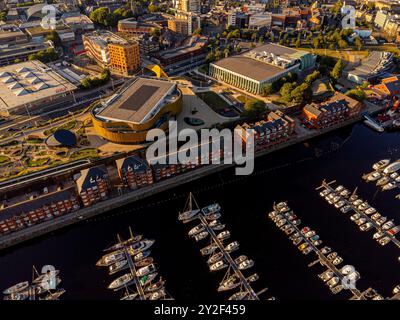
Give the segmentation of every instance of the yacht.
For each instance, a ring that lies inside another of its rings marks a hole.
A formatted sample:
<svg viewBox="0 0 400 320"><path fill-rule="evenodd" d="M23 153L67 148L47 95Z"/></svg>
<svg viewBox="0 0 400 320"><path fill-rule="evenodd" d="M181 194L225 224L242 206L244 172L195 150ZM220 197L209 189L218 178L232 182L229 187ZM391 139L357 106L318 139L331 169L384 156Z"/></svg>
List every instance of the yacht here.
<svg viewBox="0 0 400 320"><path fill-rule="evenodd" d="M367 218L363 217L360 218L354 222L358 225L359 226L360 226L366 222L367 220Z"/></svg>
<svg viewBox="0 0 400 320"><path fill-rule="evenodd" d="M400 161L397 161L392 163L387 166L386 167L383 171L385 174L390 174L399 170L400 168Z"/></svg>
<svg viewBox="0 0 400 320"><path fill-rule="evenodd" d="M358 206L358 208L361 212L362 211L366 210L371 207L369 206L368 202L363 202L362 204Z"/></svg>
<svg viewBox="0 0 400 320"><path fill-rule="evenodd" d="M334 277L330 279L327 283L327 285L331 288L333 288L335 286L339 283L339 277Z"/></svg>
<svg viewBox="0 0 400 320"><path fill-rule="evenodd" d="M156 271L156 268L154 264L150 264L150 265L140 268L136 271L136 275L139 277L143 277L143 276L147 275Z"/></svg>
<svg viewBox="0 0 400 320"><path fill-rule="evenodd" d="M348 189L344 189L344 190L340 192L340 194L342 197L347 198L349 197L351 193Z"/></svg>
<svg viewBox="0 0 400 320"><path fill-rule="evenodd" d="M218 288L218 292L231 290L239 286L241 283L240 279L235 275L233 275L229 277L221 282Z"/></svg>
<svg viewBox="0 0 400 320"><path fill-rule="evenodd" d="M276 225L277 225L278 228L284 226L282 225L286 224L287 220L286 219L282 219L278 221Z"/></svg>
<svg viewBox="0 0 400 320"><path fill-rule="evenodd" d="M294 226L297 226L301 224L301 219L295 219L297 220L293 220L292 223Z"/></svg>
<svg viewBox="0 0 400 320"><path fill-rule="evenodd" d="M214 203L201 209L201 210L204 215L208 215L217 212L219 212L221 209L220 205L218 203Z"/></svg>
<svg viewBox="0 0 400 320"><path fill-rule="evenodd" d="M328 254L327 257L328 260L333 260L335 257L336 259L337 253L338 252L332 252Z"/></svg>
<svg viewBox="0 0 400 320"><path fill-rule="evenodd" d="M203 231L204 231L205 228L203 224L200 224L196 226L191 229L188 233L189 236L193 236Z"/></svg>
<svg viewBox="0 0 400 320"><path fill-rule="evenodd" d="M129 251L131 255L137 254L148 249L154 244L155 240L149 240L145 239L147 240L142 240L133 244L128 247L128 251Z"/></svg>
<svg viewBox="0 0 400 320"><path fill-rule="evenodd" d="M215 226L220 224L220 222L216 219L211 221L207 224L212 228L215 227Z"/></svg>
<svg viewBox="0 0 400 320"><path fill-rule="evenodd" d="M349 201L352 202L353 202L357 200L358 199L358 195L354 193L350 196Z"/></svg>
<svg viewBox="0 0 400 320"><path fill-rule="evenodd" d="M126 252L120 251L116 251L105 255L99 260L97 261L96 266L108 266L126 258L125 253Z"/></svg>
<svg viewBox="0 0 400 320"><path fill-rule="evenodd" d="M134 278L132 274L130 273L128 273L121 276L115 280L111 282L111 283L108 287L109 289L113 289L115 292L123 287L128 285L134 281Z"/></svg>
<svg viewBox="0 0 400 320"><path fill-rule="evenodd" d="M225 228L225 224L218 224L211 227L211 228L216 231L219 231L224 229Z"/></svg>
<svg viewBox="0 0 400 320"><path fill-rule="evenodd" d="M236 264L240 264L242 262L249 259L248 258L248 257L244 255L240 255L239 257L234 260Z"/></svg>
<svg viewBox="0 0 400 320"><path fill-rule="evenodd" d="M342 258L339 256L338 256L334 258L332 262L332 264L336 266L337 265L338 265L343 262L343 258Z"/></svg>
<svg viewBox="0 0 400 320"><path fill-rule="evenodd" d="M142 239L142 235L137 235L135 236L131 235L131 236L128 240L122 241L114 245L103 250L103 251L107 252L108 251L114 251L122 249L125 246L127 246L141 240Z"/></svg>
<svg viewBox="0 0 400 320"><path fill-rule="evenodd" d="M386 236L383 237L378 240L378 241L381 246L385 246L387 244L391 241L390 237Z"/></svg>
<svg viewBox="0 0 400 320"><path fill-rule="evenodd" d="M226 230L224 231L223 231L217 235L217 238L220 240L224 240L229 238L230 236L230 231Z"/></svg>
<svg viewBox="0 0 400 320"><path fill-rule="evenodd" d="M321 249L321 253L325 255L330 253L332 250L330 247L325 246L325 247Z"/></svg>
<svg viewBox="0 0 400 320"><path fill-rule="evenodd" d="M336 209L337 208L341 208L342 207L345 205L345 201L341 200L336 203L335 204Z"/></svg>
<svg viewBox="0 0 400 320"><path fill-rule="evenodd" d="M285 232L286 235L290 235L296 230L292 227L290 227L286 229Z"/></svg>
<svg viewBox="0 0 400 320"><path fill-rule="evenodd" d="M322 273L318 275L319 278L325 282L326 282L331 279L334 275L334 273L330 270L329 269L327 270Z"/></svg>
<svg viewBox="0 0 400 320"><path fill-rule="evenodd" d="M134 299L138 298L138 294L137 292L135 293L128 293L121 298L120 300L136 300Z"/></svg>
<svg viewBox="0 0 400 320"><path fill-rule="evenodd" d="M271 211L268 215L268 216L270 219L274 218L277 214L277 212L275 211Z"/></svg>
<svg viewBox="0 0 400 320"><path fill-rule="evenodd" d="M206 216L206 219L209 220L215 220L220 218L221 217L221 213L219 212L213 212L215 213L211 213Z"/></svg>
<svg viewBox="0 0 400 320"><path fill-rule="evenodd" d="M254 261L252 259L248 259L244 261L239 264L238 267L240 270L244 270L249 268L253 266L254 265Z"/></svg>
<svg viewBox="0 0 400 320"><path fill-rule="evenodd" d="M380 213L376 213L372 215L371 218L373 220L378 220L381 216L381 214Z"/></svg>
<svg viewBox="0 0 400 320"><path fill-rule="evenodd" d="M365 209L365 214L370 215L376 213L376 209L372 207L368 208L366 211Z"/></svg>
<svg viewBox="0 0 400 320"><path fill-rule="evenodd" d="M353 272L354 271L354 267L350 265L347 265L343 266L340 270L340 271L343 275L347 275Z"/></svg>
<svg viewBox="0 0 400 320"><path fill-rule="evenodd" d="M224 255L223 254L222 252L217 252L219 253L216 253L209 257L209 259L207 261L208 264L213 264L222 259Z"/></svg>
<svg viewBox="0 0 400 320"><path fill-rule="evenodd" d="M298 245L303 241L302 237L298 237L293 240L293 244L297 246Z"/></svg>
<svg viewBox="0 0 400 320"><path fill-rule="evenodd" d="M396 186L397 188L397 184L394 182L390 182L386 184L382 187L382 191L387 191L395 188Z"/></svg>
<svg viewBox="0 0 400 320"><path fill-rule="evenodd" d="M310 231L310 228L309 227L305 227L301 229L301 233L304 234Z"/></svg>
<svg viewBox="0 0 400 320"><path fill-rule="evenodd" d="M23 282L21 282L11 287L4 290L3 293L3 294L7 295L15 293L20 292L28 288L29 284L28 280Z"/></svg>
<svg viewBox="0 0 400 320"><path fill-rule="evenodd" d="M148 258L144 258L144 259L139 261L135 263L135 267L139 268L147 266L153 263L153 258L151 257L146 257Z"/></svg>
<svg viewBox="0 0 400 320"><path fill-rule="evenodd" d="M199 214L200 210L198 209L194 209L196 210L190 210L183 212L179 214L178 219L182 221L189 221L196 217Z"/></svg>
<svg viewBox="0 0 400 320"><path fill-rule="evenodd" d="M248 297L248 293L244 291L239 291L241 292L238 292L229 297L228 301L229 300L244 300Z"/></svg>
<svg viewBox="0 0 400 320"><path fill-rule="evenodd" d="M313 248L311 246L307 246L303 251L302 249L302 253L305 255L308 255L312 250L313 252Z"/></svg>
<svg viewBox="0 0 400 320"><path fill-rule="evenodd" d="M381 173L377 172L374 172L370 174L367 177L367 181L372 182L378 180L380 177L381 179Z"/></svg>
<svg viewBox="0 0 400 320"><path fill-rule="evenodd" d="M147 299L150 300L159 300L165 298L166 294L165 290L163 288L159 290L151 293L146 296Z"/></svg>
<svg viewBox="0 0 400 320"><path fill-rule="evenodd" d="M4 297L4 300L25 300L29 298L29 290L25 290L27 291L23 291L12 293L9 295Z"/></svg>
<svg viewBox="0 0 400 320"><path fill-rule="evenodd" d="M124 260L118 261L113 264L109 266L109 274L112 275L119 271L123 270L129 267L128 262L126 259Z"/></svg>
<svg viewBox="0 0 400 320"><path fill-rule="evenodd" d="M353 203L354 206L358 206L362 204L363 202L364 201L360 199L356 199Z"/></svg>
<svg viewBox="0 0 400 320"><path fill-rule="evenodd" d="M135 263L143 259L147 258L150 254L151 252L148 250L144 250L146 251L142 251L137 254L133 256L133 260Z"/></svg>
<svg viewBox="0 0 400 320"><path fill-rule="evenodd" d="M349 218L353 221L355 221L361 217L362 216L358 213L356 213L354 214Z"/></svg>
<svg viewBox="0 0 400 320"><path fill-rule="evenodd" d="M144 276L139 279L139 281L142 286L146 286L152 282L157 276L157 275L156 271L155 273L152 273Z"/></svg>
<svg viewBox="0 0 400 320"><path fill-rule="evenodd" d="M351 206L350 205L346 205L341 208L340 207L340 211L343 213L346 213L350 211L351 210Z"/></svg>
<svg viewBox="0 0 400 320"><path fill-rule="evenodd" d="M336 192L340 192L345 189L343 185L340 185L336 188L335 189Z"/></svg>
<svg viewBox="0 0 400 320"><path fill-rule="evenodd" d="M32 283L36 284L40 284L45 278L47 279L54 276L55 277L59 275L60 270L52 270L54 271L49 271L46 273L42 274L33 280Z"/></svg>
<svg viewBox="0 0 400 320"><path fill-rule="evenodd" d="M384 236L384 232L380 231L379 231L375 233L374 232L373 239L376 240L377 240Z"/></svg>
<svg viewBox="0 0 400 320"><path fill-rule="evenodd" d="M217 271L225 268L229 266L224 262L226 261L221 260L209 266L210 271Z"/></svg>
<svg viewBox="0 0 400 320"><path fill-rule="evenodd" d="M213 253L214 253L214 252L218 247L215 243L211 244L201 249L200 251L203 256L205 255L209 255Z"/></svg>
<svg viewBox="0 0 400 320"><path fill-rule="evenodd" d="M326 189L325 189L319 193L321 197L326 197L330 192L330 190Z"/></svg>
<svg viewBox="0 0 400 320"><path fill-rule="evenodd" d="M160 280L159 281L145 287L144 290L146 292L152 292L157 291L164 287L165 283L165 281L160 278Z"/></svg>
<svg viewBox="0 0 400 320"><path fill-rule="evenodd" d="M394 295L398 294L400 291L400 285L398 285L392 290L394 291L392 291Z"/></svg>
<svg viewBox="0 0 400 320"><path fill-rule="evenodd" d="M309 238L315 235L316 234L315 231L311 230L312 231L309 231L306 233L305 234L306 237Z"/></svg>
<svg viewBox="0 0 400 320"><path fill-rule="evenodd" d="M322 244L322 240L320 239L313 241L313 245L316 247L317 247Z"/></svg>
<svg viewBox="0 0 400 320"><path fill-rule="evenodd" d="M384 224L386 222L387 218L388 217L383 216L377 220L376 223L380 226Z"/></svg>
<svg viewBox="0 0 400 320"><path fill-rule="evenodd" d="M206 231L203 231L199 233L194 236L194 239L197 241L199 241L204 239L210 234Z"/></svg>
<svg viewBox="0 0 400 320"><path fill-rule="evenodd" d="M390 178L393 179L397 179L395 178L399 177L399 173L397 172L393 172L395 173L390 174Z"/></svg>
<svg viewBox="0 0 400 320"><path fill-rule="evenodd" d="M239 243L238 241L234 241L230 243L225 247L226 252L229 253L230 253L237 250L239 247Z"/></svg>
<svg viewBox="0 0 400 320"><path fill-rule="evenodd" d="M384 159L379 161L375 163L374 162L373 169L376 170L380 170L389 165L390 161L390 159Z"/></svg>
<svg viewBox="0 0 400 320"><path fill-rule="evenodd" d="M374 225L370 222L368 222L364 224L359 227L361 231L369 231L373 226Z"/></svg>
<svg viewBox="0 0 400 320"><path fill-rule="evenodd" d="M378 186L382 186L386 184L390 181L390 178L388 176L384 176L378 180L376 184Z"/></svg>
<svg viewBox="0 0 400 320"><path fill-rule="evenodd" d="M392 221L394 220L389 220L391 221L388 221L382 225L382 229L384 230L388 230L395 226L394 222Z"/></svg>

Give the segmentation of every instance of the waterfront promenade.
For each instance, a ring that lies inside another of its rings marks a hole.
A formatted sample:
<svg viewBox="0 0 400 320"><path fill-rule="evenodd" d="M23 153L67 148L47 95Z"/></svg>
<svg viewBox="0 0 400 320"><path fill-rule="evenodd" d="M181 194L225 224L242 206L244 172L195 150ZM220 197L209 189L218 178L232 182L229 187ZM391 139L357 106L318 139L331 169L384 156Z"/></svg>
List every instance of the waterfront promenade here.
<svg viewBox="0 0 400 320"><path fill-rule="evenodd" d="M206 176L236 165L234 164L227 165L223 164L216 164L201 167L156 183L150 186L126 193L96 204L90 207L81 209L75 212L59 217L53 219L0 237L0 249L4 249L23 242L59 229L117 208L122 206L145 198ZM259 151L255 155L256 158L269 154L273 152L335 130L357 122L362 119L361 114L359 117L353 118L333 126L320 130L307 130L301 127L296 136L285 142L272 146L267 149ZM379 111L384 108L368 103L366 110L370 115Z"/></svg>

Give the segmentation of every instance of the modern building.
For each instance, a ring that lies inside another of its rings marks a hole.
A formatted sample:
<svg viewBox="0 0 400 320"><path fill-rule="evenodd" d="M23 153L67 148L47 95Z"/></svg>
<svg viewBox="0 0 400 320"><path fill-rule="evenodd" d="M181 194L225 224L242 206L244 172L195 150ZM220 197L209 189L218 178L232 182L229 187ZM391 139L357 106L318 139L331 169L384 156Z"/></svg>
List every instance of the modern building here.
<svg viewBox="0 0 400 320"><path fill-rule="evenodd" d="M116 160L116 164L119 175L125 186L130 188L134 190L139 188L153 184L153 176L152 171L149 165L145 159L143 159L136 155L135 155L124 158Z"/></svg>
<svg viewBox="0 0 400 320"><path fill-rule="evenodd" d="M316 56L308 52L270 43L256 48L243 54L229 57L210 64L209 72L210 76L234 86L254 94L262 94L266 84L271 83L291 72L298 74L315 66Z"/></svg>
<svg viewBox="0 0 400 320"><path fill-rule="evenodd" d="M82 170L80 177L76 180L77 190L80 197L84 206L87 207L92 205L100 201L107 199L109 194L108 187L109 182L107 168L103 165L99 165L101 166L91 167L92 168Z"/></svg>
<svg viewBox="0 0 400 320"><path fill-rule="evenodd" d="M248 25L249 21L249 14L246 13L239 10L235 10L235 11L229 13L228 16L228 26L230 26L235 27L240 29L244 28Z"/></svg>
<svg viewBox="0 0 400 320"><path fill-rule="evenodd" d="M140 50L138 42L129 42L123 38L111 32L102 30L104 31L97 31L90 34L86 34L82 36L84 47L89 56L96 60L97 63L102 66L110 69L110 71L126 76L134 74L140 67Z"/></svg>
<svg viewBox="0 0 400 320"><path fill-rule="evenodd" d="M335 92L333 96L326 101L319 103L314 103L306 105L303 109L303 118L307 123L316 128L322 128L331 126L352 117L358 116L362 110L362 103L347 96L339 92Z"/></svg>
<svg viewBox="0 0 400 320"><path fill-rule="evenodd" d="M191 12L197 14L201 14L201 0L177 0L176 3L176 9L182 11L187 12Z"/></svg>
<svg viewBox="0 0 400 320"><path fill-rule="evenodd" d="M114 143L129 144L142 143L146 141L146 136L148 131L153 128L159 128L167 130L168 124L168 120L181 112L182 106L182 95L176 84L167 80L139 77L122 91L114 95L106 102L92 110L92 118L94 127L98 135Z"/></svg>
<svg viewBox="0 0 400 320"><path fill-rule="evenodd" d="M390 11L396 13L400 13L400 5L399 1L393 0L378 0L376 1L370 1L373 2L375 4L375 8L379 9L384 10ZM370 2L369 0L368 2Z"/></svg>
<svg viewBox="0 0 400 320"><path fill-rule="evenodd" d="M400 77L398 76L395 76L391 77L382 79L381 83L372 87L373 90L385 96L389 96L391 97L396 96L400 96Z"/></svg>
<svg viewBox="0 0 400 320"><path fill-rule="evenodd" d="M4 25L0 26L0 44L1 46L8 45L13 45L17 44L26 43L28 42L28 36L20 29L16 26L12 24L7 24L9 25Z"/></svg>
<svg viewBox="0 0 400 320"><path fill-rule="evenodd" d="M273 145L281 143L287 140L294 134L295 126L295 121L290 117L279 110L268 113L267 120L262 120L255 123L251 124L244 123L243 125L238 125L235 129L241 129L241 137L244 142L246 142L248 138L247 129L254 129L254 134L255 148L260 149L267 148Z"/></svg>
<svg viewBox="0 0 400 320"><path fill-rule="evenodd" d="M190 12L178 11L175 14L175 16L168 19L168 29L177 33L188 36L192 34L196 29L200 28L201 24L200 23L200 17L197 15Z"/></svg>
<svg viewBox="0 0 400 320"><path fill-rule="evenodd" d="M11 114L26 114L44 106L58 102L73 100L71 95L78 88L54 70L38 60L34 60L6 66L0 68L0 113L8 115Z"/></svg>
<svg viewBox="0 0 400 320"><path fill-rule="evenodd" d="M263 27L270 28L272 23L272 13L268 12L262 12L260 13L256 13L251 15L249 19L248 26L248 28L253 30L257 30Z"/></svg>
<svg viewBox="0 0 400 320"><path fill-rule="evenodd" d="M89 17L83 14L77 13L66 13L62 15L61 19L73 32L77 33L81 33L90 32L94 30L94 24L90 19Z"/></svg>

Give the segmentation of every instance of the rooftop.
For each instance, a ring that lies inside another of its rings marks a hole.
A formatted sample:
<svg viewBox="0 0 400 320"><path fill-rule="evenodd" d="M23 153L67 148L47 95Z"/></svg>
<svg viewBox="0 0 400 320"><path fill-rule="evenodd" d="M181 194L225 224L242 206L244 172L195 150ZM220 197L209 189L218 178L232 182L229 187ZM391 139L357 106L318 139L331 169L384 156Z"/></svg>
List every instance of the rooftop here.
<svg viewBox="0 0 400 320"><path fill-rule="evenodd" d="M37 60L34 60L6 66L0 68L0 109L12 109L26 104L30 104L53 96L64 92L68 92L76 89L76 86L71 83L60 75L54 70Z"/></svg>
<svg viewBox="0 0 400 320"><path fill-rule="evenodd" d="M135 82L134 82L122 92L120 93L101 110L96 115L96 116L105 120L114 121L119 121L135 123L141 123L146 120L147 116L163 102L167 97L167 96L172 94L177 84L168 81L150 78L137 78Z"/></svg>

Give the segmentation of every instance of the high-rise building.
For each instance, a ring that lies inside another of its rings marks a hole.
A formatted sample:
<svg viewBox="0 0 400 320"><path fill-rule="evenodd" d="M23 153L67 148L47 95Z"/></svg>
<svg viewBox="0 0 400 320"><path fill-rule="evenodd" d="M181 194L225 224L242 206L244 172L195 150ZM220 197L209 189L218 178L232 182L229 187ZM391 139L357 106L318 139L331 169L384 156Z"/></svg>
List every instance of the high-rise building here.
<svg viewBox="0 0 400 320"><path fill-rule="evenodd" d="M198 28L200 28L200 20L199 16L190 12L179 11L177 11L174 18L168 20L168 29L169 29L177 33L179 33L185 35L190 35Z"/></svg>
<svg viewBox="0 0 400 320"><path fill-rule="evenodd" d="M196 14L200 14L201 12L201 0L177 0L176 3L176 9L182 11L187 12L191 12Z"/></svg>
<svg viewBox="0 0 400 320"><path fill-rule="evenodd" d="M131 75L140 68L140 51L138 42L129 42L113 33L108 31L97 31L87 35L83 35L83 42L87 54L96 60L98 64L108 68L113 72L124 75Z"/></svg>

